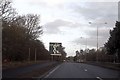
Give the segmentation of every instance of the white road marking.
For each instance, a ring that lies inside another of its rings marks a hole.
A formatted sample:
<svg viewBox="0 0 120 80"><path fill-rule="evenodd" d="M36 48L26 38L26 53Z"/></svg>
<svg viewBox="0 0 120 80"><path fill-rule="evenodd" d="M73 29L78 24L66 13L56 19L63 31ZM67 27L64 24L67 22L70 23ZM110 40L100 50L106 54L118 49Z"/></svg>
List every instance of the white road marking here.
<svg viewBox="0 0 120 80"><path fill-rule="evenodd" d="M83 69L86 71L87 71L87 69Z"/></svg>
<svg viewBox="0 0 120 80"><path fill-rule="evenodd" d="M96 79L103 80L103 79L99 77L95 77L98 78Z"/></svg>
<svg viewBox="0 0 120 80"><path fill-rule="evenodd" d="M50 72L49 71L48 75L45 76L45 78L49 77L52 73L60 67L60 65L58 66Z"/></svg>

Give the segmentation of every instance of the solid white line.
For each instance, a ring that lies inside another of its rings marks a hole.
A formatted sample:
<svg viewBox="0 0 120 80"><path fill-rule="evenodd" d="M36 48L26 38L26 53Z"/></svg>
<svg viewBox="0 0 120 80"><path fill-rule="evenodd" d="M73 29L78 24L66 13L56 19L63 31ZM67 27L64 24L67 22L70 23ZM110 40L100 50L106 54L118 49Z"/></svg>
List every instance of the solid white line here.
<svg viewBox="0 0 120 80"><path fill-rule="evenodd" d="M48 75L45 76L45 78L49 77L52 73L60 67L60 65L57 66L57 67L50 72L49 71Z"/></svg>
<svg viewBox="0 0 120 80"><path fill-rule="evenodd" d="M99 77L95 77L98 78L96 79L103 80L103 79Z"/></svg>

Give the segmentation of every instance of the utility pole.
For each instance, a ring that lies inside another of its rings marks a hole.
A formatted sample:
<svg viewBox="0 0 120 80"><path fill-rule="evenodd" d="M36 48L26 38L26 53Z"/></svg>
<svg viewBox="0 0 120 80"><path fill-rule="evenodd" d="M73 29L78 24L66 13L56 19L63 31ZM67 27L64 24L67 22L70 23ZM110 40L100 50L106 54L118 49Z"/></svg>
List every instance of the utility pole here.
<svg viewBox="0 0 120 80"><path fill-rule="evenodd" d="M86 40L85 49L85 55L84 53L85 57L85 61L86 61L87 55L87 38L82 37L79 38L83 39L84 38Z"/></svg>
<svg viewBox="0 0 120 80"><path fill-rule="evenodd" d="M28 60L30 63L30 47L29 50Z"/></svg>
<svg viewBox="0 0 120 80"><path fill-rule="evenodd" d="M98 61L98 25L97 27L97 49L96 58L97 63Z"/></svg>
<svg viewBox="0 0 120 80"><path fill-rule="evenodd" d="M36 61L36 51L37 49L35 47L35 63Z"/></svg>
<svg viewBox="0 0 120 80"><path fill-rule="evenodd" d="M87 37L86 39L86 50L87 48Z"/></svg>
<svg viewBox="0 0 120 80"><path fill-rule="evenodd" d="M86 52L85 57L85 62L87 59L86 60L87 56L87 37L86 39L86 49L85 54Z"/></svg>

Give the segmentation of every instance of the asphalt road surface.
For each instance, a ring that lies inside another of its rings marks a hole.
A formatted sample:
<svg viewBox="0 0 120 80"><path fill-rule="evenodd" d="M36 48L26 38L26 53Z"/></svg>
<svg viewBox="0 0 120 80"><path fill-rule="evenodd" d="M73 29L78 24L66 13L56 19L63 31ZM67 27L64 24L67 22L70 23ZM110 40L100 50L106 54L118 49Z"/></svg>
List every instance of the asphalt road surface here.
<svg viewBox="0 0 120 80"><path fill-rule="evenodd" d="M120 71L113 70L97 66L90 65L82 63L74 63L67 62L63 63L58 66L48 73L45 77L46 78L96 78L100 80L103 80L103 78L119 78L120 80Z"/></svg>

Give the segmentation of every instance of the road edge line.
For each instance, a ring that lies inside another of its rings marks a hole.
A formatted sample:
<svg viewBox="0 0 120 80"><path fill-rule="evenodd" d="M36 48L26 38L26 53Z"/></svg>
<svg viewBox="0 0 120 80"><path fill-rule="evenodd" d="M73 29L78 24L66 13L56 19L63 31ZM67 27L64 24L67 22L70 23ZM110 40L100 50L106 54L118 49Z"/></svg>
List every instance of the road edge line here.
<svg viewBox="0 0 120 80"><path fill-rule="evenodd" d="M98 78L96 79L103 80L103 79L99 77L95 77Z"/></svg>
<svg viewBox="0 0 120 80"><path fill-rule="evenodd" d="M49 76L61 66L59 65L57 66L44 77L44 78L48 78L48 76Z"/></svg>

